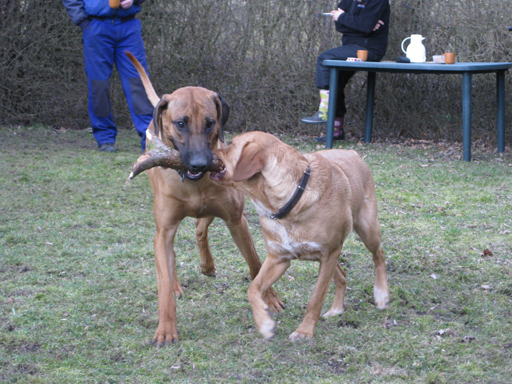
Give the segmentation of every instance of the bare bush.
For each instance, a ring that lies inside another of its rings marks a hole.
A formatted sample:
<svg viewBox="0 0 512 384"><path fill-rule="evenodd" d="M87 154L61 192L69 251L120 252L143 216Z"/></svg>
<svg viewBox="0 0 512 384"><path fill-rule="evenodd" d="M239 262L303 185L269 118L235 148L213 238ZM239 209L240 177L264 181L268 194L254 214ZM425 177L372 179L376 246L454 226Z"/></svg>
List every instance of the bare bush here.
<svg viewBox="0 0 512 384"><path fill-rule="evenodd" d="M169 93L177 88L188 85L200 85L219 92L231 103L232 111L228 129L238 132L246 130L261 130L275 132L315 133L319 128L300 124L300 118L313 113L318 105L318 94L314 84L314 67L317 55L324 50L340 44L341 36L335 32L331 19L320 14L335 8L336 2L321 0L254 0L249 2L238 0L191 0L180 2L154 0L145 2L141 14L150 75L158 94ZM84 73L80 30L72 24L59 0L0 0L0 123L4 125L40 123L84 128L88 126L86 77ZM435 0L393 0L390 39L386 60L394 60L403 55L400 48L401 40L415 32L426 36L427 57L450 50L456 51L458 61L512 61L512 36L505 29L512 21L507 3L496 0L471 0L457 1ZM375 135L382 137L405 135L420 138L461 138L461 76L378 74L375 113ZM473 79L473 136L495 140L496 122L495 79L489 75L476 75ZM362 134L365 111L366 74L358 72L347 88L349 130L358 135ZM114 75L112 94L113 112L120 127L132 127L119 80ZM507 94L511 91L510 74L507 74Z"/></svg>

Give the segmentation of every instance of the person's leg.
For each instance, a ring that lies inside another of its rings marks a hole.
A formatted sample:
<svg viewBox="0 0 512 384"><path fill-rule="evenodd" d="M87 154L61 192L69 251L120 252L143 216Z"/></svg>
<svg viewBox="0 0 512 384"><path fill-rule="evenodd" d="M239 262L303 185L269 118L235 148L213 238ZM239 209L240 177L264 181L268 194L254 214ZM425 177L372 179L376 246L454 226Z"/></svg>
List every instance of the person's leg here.
<svg viewBox="0 0 512 384"><path fill-rule="evenodd" d="M338 76L338 93L336 105L336 114L337 118L342 118L346 113L345 95L344 90L349 81L355 73L354 71L339 71ZM369 51L367 61L379 61L383 58L374 54L373 52ZM364 50L365 48L360 46L354 45L349 46L355 50L355 56L348 56L351 57L357 57L357 50Z"/></svg>
<svg viewBox="0 0 512 384"><path fill-rule="evenodd" d="M141 138L141 148L145 150L146 130L152 119L153 107L149 100L139 75L133 64L129 60L125 54L125 50L130 52L134 55L148 73L144 46L141 34L141 22L137 19L132 20L121 24L118 27L120 39L116 45L115 56L115 64L120 76L123 89L131 115L133 123L138 134Z"/></svg>
<svg viewBox="0 0 512 384"><path fill-rule="evenodd" d="M110 87L110 77L113 69L114 53L114 42L111 35L108 31L109 25L98 20L94 20L84 29L83 36L83 40L85 67L88 81L88 109L94 136L100 148L108 143L112 145L109 150L116 150L113 146L116 139L117 129L111 114Z"/></svg>
<svg viewBox="0 0 512 384"><path fill-rule="evenodd" d="M316 70L316 87L320 90L321 98L321 104L317 113L310 117L301 119L303 122L313 124L326 123L327 119L328 99L325 95L329 88L329 83L330 73L328 68L323 65L323 60L345 60L349 57L357 57L357 50L361 48L356 45L344 45L326 51L320 54L317 59ZM337 107L336 117L343 117L346 111L345 104L344 88L349 80L355 72L353 71L340 71L339 73ZM341 104L342 108L338 109Z"/></svg>

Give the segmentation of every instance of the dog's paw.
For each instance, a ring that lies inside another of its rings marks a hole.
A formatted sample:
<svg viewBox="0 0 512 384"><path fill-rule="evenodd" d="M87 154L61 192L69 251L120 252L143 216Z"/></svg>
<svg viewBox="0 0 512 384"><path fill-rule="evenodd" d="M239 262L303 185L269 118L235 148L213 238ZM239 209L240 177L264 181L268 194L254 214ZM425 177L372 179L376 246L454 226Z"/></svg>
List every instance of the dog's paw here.
<svg viewBox="0 0 512 384"><path fill-rule="evenodd" d="M331 308L329 311L322 315L323 318L326 318L339 315L339 314L343 313L343 308L339 309L340 308Z"/></svg>
<svg viewBox="0 0 512 384"><path fill-rule="evenodd" d="M165 345L175 343L179 341L177 330L176 326L169 323L165 324L160 324L150 344L154 344L159 347L163 347Z"/></svg>
<svg viewBox="0 0 512 384"><path fill-rule="evenodd" d="M390 299L389 294L389 292L387 288L385 290L375 287L374 288L374 301L376 305L379 310L383 310L387 308L387 305Z"/></svg>
<svg viewBox="0 0 512 384"><path fill-rule="evenodd" d="M213 268L202 268L202 274L209 277L216 277L216 270L213 266Z"/></svg>
<svg viewBox="0 0 512 384"><path fill-rule="evenodd" d="M282 301L277 294L273 288L269 288L263 295L263 299L269 310L275 313L284 311L285 307L284 303Z"/></svg>
<svg viewBox="0 0 512 384"><path fill-rule="evenodd" d="M313 336L313 334L308 332L302 332L298 330L294 332L289 336L289 340L292 342L295 342L299 340L307 340L312 338Z"/></svg>
<svg viewBox="0 0 512 384"><path fill-rule="evenodd" d="M259 328L259 330L262 335L266 340L270 340L275 335L276 325L275 321L274 321L270 319L265 319Z"/></svg>
<svg viewBox="0 0 512 384"><path fill-rule="evenodd" d="M176 279L174 282L173 288L173 292L174 296L179 297L183 296L184 294L184 292L180 284Z"/></svg>

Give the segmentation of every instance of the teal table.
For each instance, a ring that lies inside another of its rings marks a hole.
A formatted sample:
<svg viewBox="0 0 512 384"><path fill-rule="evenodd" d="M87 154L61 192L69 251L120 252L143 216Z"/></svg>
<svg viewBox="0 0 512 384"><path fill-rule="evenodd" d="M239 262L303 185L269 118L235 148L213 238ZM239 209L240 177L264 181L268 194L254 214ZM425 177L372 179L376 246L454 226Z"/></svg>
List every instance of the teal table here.
<svg viewBox="0 0 512 384"><path fill-rule="evenodd" d="M373 119L374 96L377 72L427 74L463 74L462 86L463 114L463 159L471 162L471 89L472 75L482 73L496 73L497 85L497 134L498 152L503 152L505 147L505 72L512 67L512 63L508 62L484 63L456 63L452 65L428 63L367 62L352 62L337 60L326 60L322 63L330 69L330 82L329 103L326 138L326 148L332 148L333 143L334 123L336 109L338 70L368 71L366 106L366 117L364 135L364 143L371 142Z"/></svg>

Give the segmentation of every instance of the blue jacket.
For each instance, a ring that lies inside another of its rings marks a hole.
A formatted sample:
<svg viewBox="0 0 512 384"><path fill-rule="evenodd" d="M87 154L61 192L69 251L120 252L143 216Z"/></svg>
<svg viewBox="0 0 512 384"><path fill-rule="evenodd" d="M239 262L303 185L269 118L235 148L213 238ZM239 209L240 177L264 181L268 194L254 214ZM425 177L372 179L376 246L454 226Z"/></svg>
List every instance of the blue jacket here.
<svg viewBox="0 0 512 384"><path fill-rule="evenodd" d="M128 9L124 9L121 7L117 9L114 9L109 6L109 0L63 0L63 3L73 23L83 29L90 23L89 17L115 17L124 18L132 16L141 11L141 4L146 0L134 0L133 5Z"/></svg>

